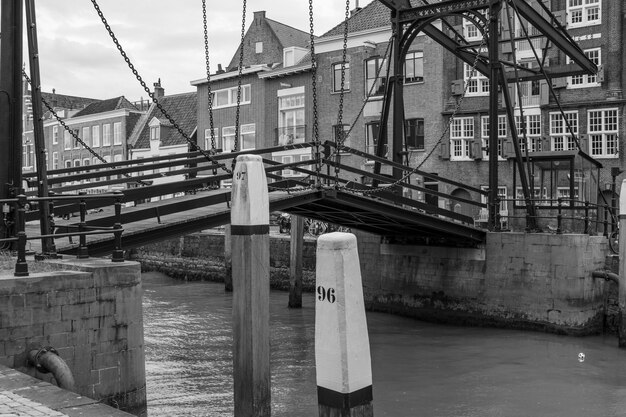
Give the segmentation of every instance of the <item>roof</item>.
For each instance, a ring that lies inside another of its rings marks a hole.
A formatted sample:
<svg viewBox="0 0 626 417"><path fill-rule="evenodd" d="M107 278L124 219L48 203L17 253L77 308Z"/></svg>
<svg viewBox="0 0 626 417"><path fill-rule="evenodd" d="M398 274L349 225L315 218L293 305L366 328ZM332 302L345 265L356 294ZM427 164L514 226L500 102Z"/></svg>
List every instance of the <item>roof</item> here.
<svg viewBox="0 0 626 417"><path fill-rule="evenodd" d="M114 98L100 101L96 102L90 104L82 110L76 113L73 117L78 117L95 114L102 113L115 110L124 109L132 110L137 111L137 108L131 103L123 96Z"/></svg>
<svg viewBox="0 0 626 417"><path fill-rule="evenodd" d="M197 92L192 92L160 97L158 101L172 119L178 124L182 131L190 137L196 128L197 122ZM161 123L161 127L160 138L162 147L186 144L186 140L170 123L163 115L156 105L152 104L146 115L141 119L139 129L136 140L132 139L134 149L150 149L150 132L149 123L153 118L157 118Z"/></svg>
<svg viewBox="0 0 626 417"><path fill-rule="evenodd" d="M76 110L82 109L92 103L101 101L97 99L74 96L60 94L54 93L42 92L42 99L55 110L61 109ZM44 109L44 119L48 119L52 117L51 113L46 109Z"/></svg>
<svg viewBox="0 0 626 417"><path fill-rule="evenodd" d="M292 47L292 46L304 48L308 48L310 41L310 34L279 22L266 18L265 20L278 39L283 48Z"/></svg>
<svg viewBox="0 0 626 417"><path fill-rule="evenodd" d="M354 12L348 20L348 29L349 33L359 32L384 27L390 27L391 23L391 10L379 1L373 1L358 11ZM321 36L322 38L327 37L342 36L344 32L344 20ZM412 8L423 4L421 0L410 0Z"/></svg>

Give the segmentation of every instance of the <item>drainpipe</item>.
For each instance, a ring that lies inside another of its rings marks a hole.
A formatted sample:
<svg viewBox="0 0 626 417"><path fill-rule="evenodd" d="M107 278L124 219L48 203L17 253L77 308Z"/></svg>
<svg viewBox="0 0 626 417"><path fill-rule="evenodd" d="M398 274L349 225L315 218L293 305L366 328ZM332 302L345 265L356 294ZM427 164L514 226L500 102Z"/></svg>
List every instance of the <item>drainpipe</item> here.
<svg viewBox="0 0 626 417"><path fill-rule="evenodd" d="M608 271L603 270L600 270L592 272L592 277L595 278L605 279L607 281L611 281L615 283L619 286L619 275L616 274Z"/></svg>
<svg viewBox="0 0 626 417"><path fill-rule="evenodd" d="M75 390L75 383L73 375L67 363L60 357L55 349L51 347L44 347L38 350L31 350L28 355L29 363L33 365L40 373L52 373L59 387L66 390L74 392Z"/></svg>

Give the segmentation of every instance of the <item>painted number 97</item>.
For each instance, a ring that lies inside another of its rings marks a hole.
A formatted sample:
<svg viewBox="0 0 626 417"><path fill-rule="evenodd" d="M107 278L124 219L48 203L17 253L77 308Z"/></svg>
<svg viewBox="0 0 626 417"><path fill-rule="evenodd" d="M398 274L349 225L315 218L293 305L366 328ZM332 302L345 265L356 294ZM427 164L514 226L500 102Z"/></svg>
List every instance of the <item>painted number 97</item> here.
<svg viewBox="0 0 626 417"><path fill-rule="evenodd" d="M322 286L318 286L317 288L318 300L324 302L322 301L327 301L332 304L336 301L335 290L334 288L327 288L327 289Z"/></svg>
<svg viewBox="0 0 626 417"><path fill-rule="evenodd" d="M245 180L245 177L247 173L246 171L239 171L237 172L236 173L236 180Z"/></svg>

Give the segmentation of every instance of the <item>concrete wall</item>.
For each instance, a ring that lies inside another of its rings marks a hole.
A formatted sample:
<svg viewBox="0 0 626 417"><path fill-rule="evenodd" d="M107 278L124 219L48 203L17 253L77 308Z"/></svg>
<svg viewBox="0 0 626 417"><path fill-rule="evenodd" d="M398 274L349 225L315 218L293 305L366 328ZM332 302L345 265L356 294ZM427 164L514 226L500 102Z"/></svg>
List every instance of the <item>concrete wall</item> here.
<svg viewBox="0 0 626 417"><path fill-rule="evenodd" d="M49 346L54 347L72 370L76 383L77 393L138 415L145 414L146 403L141 278L139 265L133 262L113 263L109 260L97 259L75 260L50 261L50 272L32 273L27 277L0 276L0 364L10 367L51 382L54 378L49 374L40 374L27 363L27 353L31 350Z"/></svg>
<svg viewBox="0 0 626 417"><path fill-rule="evenodd" d="M359 244L366 303L370 309L392 312L433 321L534 329L561 333L586 334L601 331L605 309L605 281L591 278L591 272L605 267L606 238L594 236L510 233L489 233L484 248L454 248L394 245L382 243L373 235L360 235Z"/></svg>
<svg viewBox="0 0 626 417"><path fill-rule="evenodd" d="M510 233L489 233L486 244L479 248L458 248L427 246L398 245L381 242L380 236L356 232L367 309L405 315L425 320L458 324L484 325L541 330L560 333L585 334L601 331L605 320L610 283L592 278L591 272L605 267L605 257L609 247L605 238L600 236ZM204 279L222 281L225 272L223 262L223 234L201 233L141 248L135 255L145 269L155 269L182 279ZM271 236L272 288L288 289L289 237ZM311 291L315 284L315 242L309 239L304 246L305 289Z"/></svg>

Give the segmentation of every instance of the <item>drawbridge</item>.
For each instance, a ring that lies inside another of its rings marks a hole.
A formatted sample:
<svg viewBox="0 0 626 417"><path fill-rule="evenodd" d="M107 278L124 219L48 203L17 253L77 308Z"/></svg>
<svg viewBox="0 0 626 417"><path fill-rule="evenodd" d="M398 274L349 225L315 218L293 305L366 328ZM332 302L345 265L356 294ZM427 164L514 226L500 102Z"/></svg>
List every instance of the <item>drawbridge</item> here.
<svg viewBox="0 0 626 417"><path fill-rule="evenodd" d="M315 148L314 142L253 151L215 155L216 164L210 164L197 152L81 168L80 173L70 168L50 172L49 181L55 196L75 195L75 201L62 200L54 206L54 227L61 235L78 229L81 223L71 216L80 212L82 203L87 213L83 228L111 228L117 221L123 225L123 248L127 249L230 223L230 188L219 187L231 179L230 173L219 173L218 169L227 168L238 155L245 153L265 154L291 148ZM392 240L413 241L455 246L477 245L484 240L485 230L474 225L474 217L449 209L458 202L475 207L476 212L487 207L482 201L488 192L406 167L407 175L401 180L388 184L390 177L322 158L321 170L310 169L317 164L312 159L283 165L264 157L271 211L282 211L332 224L376 234ZM87 240L88 253L95 256L110 253L114 247L112 235L90 235ZM122 203L120 217L116 218L109 195L85 194L85 190L104 190L112 187L126 188L119 196ZM342 154L351 154L369 163L377 160L390 171L394 163L347 147L341 147ZM64 237L56 240L57 252L71 254L78 253L79 243ZM359 182L320 172L338 168L359 177ZM474 201L438 189L440 189L462 189L475 195ZM39 210L30 210L25 217L26 222L38 220ZM172 179L182 173L186 175L186 179L156 184L156 180ZM437 182L438 186L423 187L424 177ZM327 155L336 145L328 141L324 146ZM35 174L24 174L27 179L35 179Z"/></svg>

